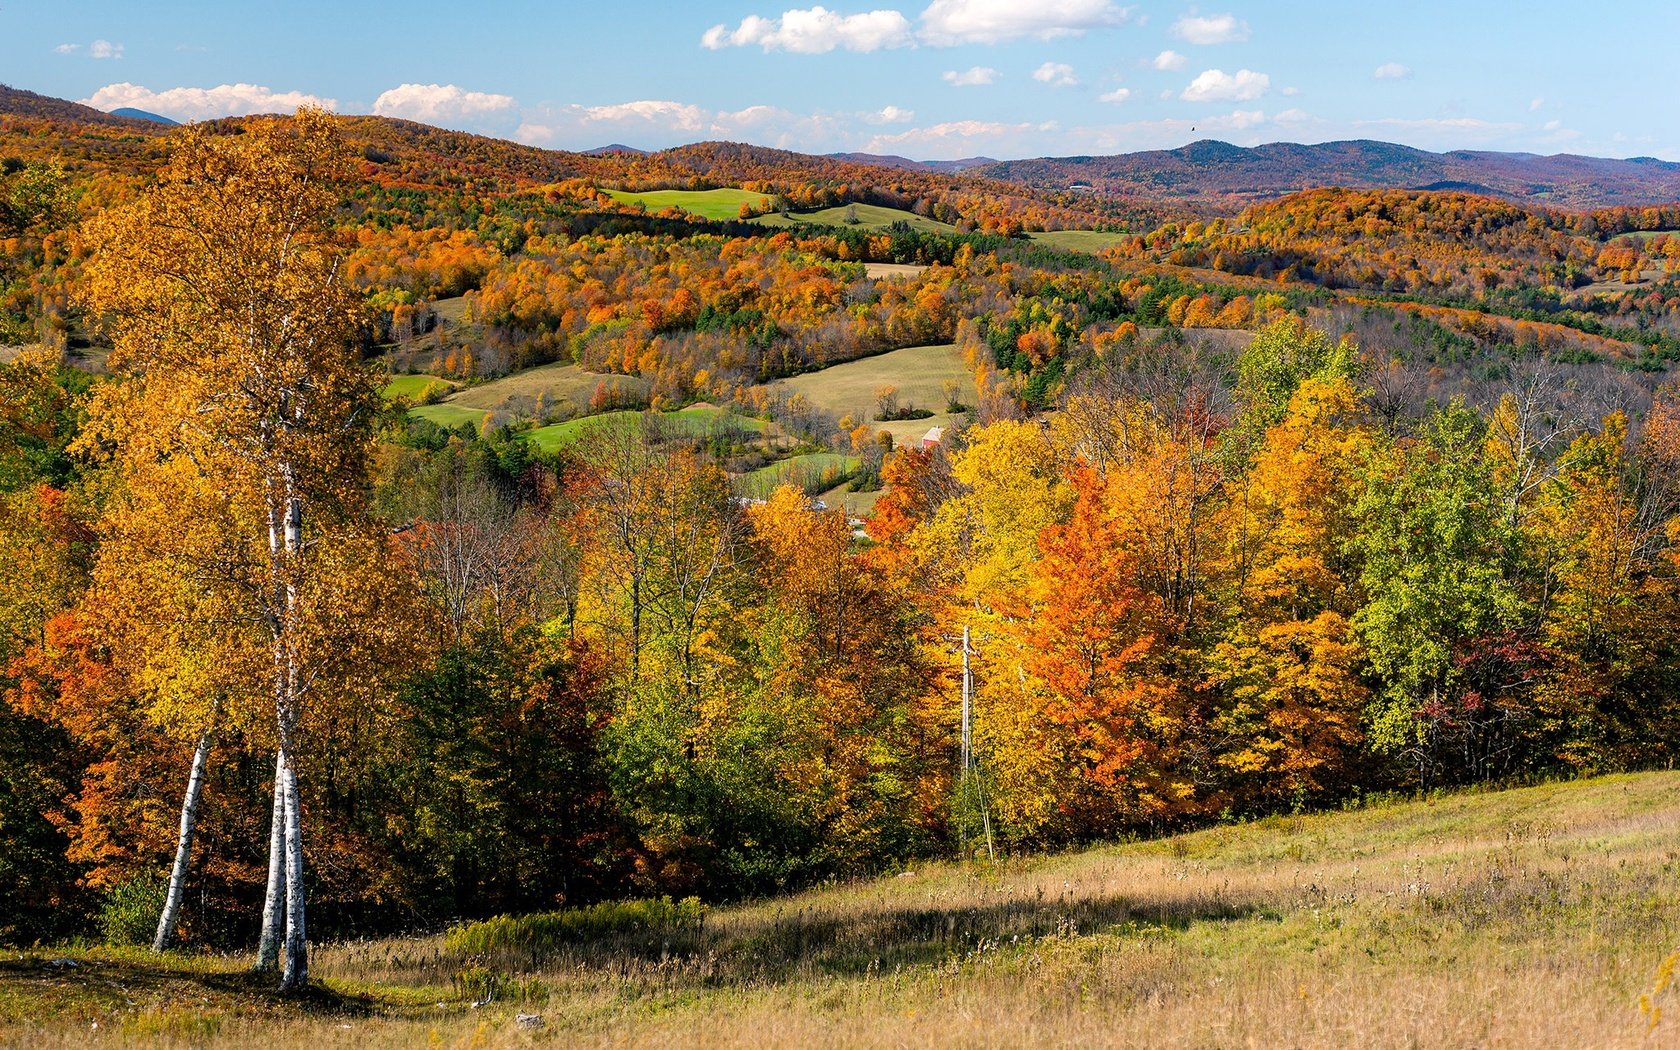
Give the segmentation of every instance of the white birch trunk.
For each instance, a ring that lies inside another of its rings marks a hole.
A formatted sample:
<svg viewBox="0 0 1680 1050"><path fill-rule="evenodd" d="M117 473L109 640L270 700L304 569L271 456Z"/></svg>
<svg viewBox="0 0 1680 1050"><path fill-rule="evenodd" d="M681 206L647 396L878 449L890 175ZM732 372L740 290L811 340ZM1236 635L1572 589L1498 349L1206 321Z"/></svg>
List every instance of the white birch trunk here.
<svg viewBox="0 0 1680 1050"><path fill-rule="evenodd" d="M307 940L305 923L304 862L300 801L296 778L295 737L301 714L302 693L296 636L299 598L295 571L302 556L302 503L290 463L281 465L284 482L284 562L291 571L283 579L282 636L279 643L276 664L277 711L280 747L284 760L284 774L286 922L285 961L280 987L287 992L301 988L307 981Z"/></svg>
<svg viewBox="0 0 1680 1050"><path fill-rule="evenodd" d="M212 729L205 729L196 748L181 813L178 843L165 903L154 939L153 950L160 952L170 947L174 940L179 915L185 891L193 836L206 766L212 743Z"/></svg>
<svg viewBox="0 0 1680 1050"><path fill-rule="evenodd" d="M277 970L286 904L285 879L285 754L278 751L274 780L267 885L263 910L263 923L255 969L259 971Z"/></svg>
<svg viewBox="0 0 1680 1050"><path fill-rule="evenodd" d="M307 940L305 922L301 815L294 766L288 760L285 773L286 789L285 801L286 877L286 957L281 983L282 990L300 989L307 981Z"/></svg>

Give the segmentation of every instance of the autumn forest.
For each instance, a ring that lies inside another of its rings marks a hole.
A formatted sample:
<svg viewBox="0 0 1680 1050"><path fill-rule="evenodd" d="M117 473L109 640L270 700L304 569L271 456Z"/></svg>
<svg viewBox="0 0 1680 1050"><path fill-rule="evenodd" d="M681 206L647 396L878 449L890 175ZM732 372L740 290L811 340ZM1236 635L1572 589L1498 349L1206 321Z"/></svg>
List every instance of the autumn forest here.
<svg viewBox="0 0 1680 1050"><path fill-rule="evenodd" d="M309 982L310 945L626 900L728 902L901 871L922 861L1035 854L1478 785L1521 784L1671 767L1680 736L1680 204L1569 210L1452 190L1318 188L1259 201L1161 201L712 143L649 154L551 152L400 121L313 113L164 128L10 91L0 125L0 943L72 940L247 953L288 988Z"/></svg>

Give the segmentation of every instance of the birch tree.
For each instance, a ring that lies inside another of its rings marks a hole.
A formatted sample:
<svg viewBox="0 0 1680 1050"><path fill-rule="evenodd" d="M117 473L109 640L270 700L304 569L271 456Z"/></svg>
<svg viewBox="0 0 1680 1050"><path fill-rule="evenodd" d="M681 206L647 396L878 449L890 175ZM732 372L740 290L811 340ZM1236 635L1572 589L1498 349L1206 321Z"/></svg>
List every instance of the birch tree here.
<svg viewBox="0 0 1680 1050"><path fill-rule="evenodd" d="M112 366L128 379L94 400L85 447L105 451L122 470L142 471L157 463L187 463L218 494L228 533L193 554L194 571L240 601L268 649L262 686L272 705L277 748L276 821L280 826L286 934L282 989L295 989L307 981L303 824L297 781L304 744L301 730L305 708L323 668L323 647L313 641L310 601L322 601L314 571L323 547L358 529L368 478L376 386L349 348L358 321L355 296L340 275L340 250L329 230L349 161L330 116L303 110L294 119L255 120L231 135L193 128L176 141L168 164L138 202L106 214L93 224L87 305L105 321L113 345Z"/></svg>

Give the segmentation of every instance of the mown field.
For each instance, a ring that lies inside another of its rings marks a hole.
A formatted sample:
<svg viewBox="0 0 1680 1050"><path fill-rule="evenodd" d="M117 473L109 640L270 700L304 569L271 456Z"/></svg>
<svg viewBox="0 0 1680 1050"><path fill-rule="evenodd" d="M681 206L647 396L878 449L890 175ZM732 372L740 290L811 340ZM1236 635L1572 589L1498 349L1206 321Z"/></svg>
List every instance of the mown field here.
<svg viewBox="0 0 1680 1050"><path fill-rule="evenodd" d="M452 389L456 384L440 377L426 374L394 375L382 389L382 395L387 400L395 400L403 398L414 400L418 399L430 388L437 385Z"/></svg>
<svg viewBox="0 0 1680 1050"><path fill-rule="evenodd" d="M662 190L639 192L608 190L610 196L624 204L640 203L650 212L657 212L666 208L675 207L696 216L709 219L738 219L740 205L745 202L756 209L765 196L736 188L719 188L706 190Z"/></svg>
<svg viewBox="0 0 1680 1050"><path fill-rule="evenodd" d="M742 490L748 495L757 498L766 498L778 487L784 484L792 484L810 491L815 487L829 489L844 475L857 470L861 464L861 458L833 453L820 452L795 455L750 472L743 479Z"/></svg>
<svg viewBox="0 0 1680 1050"><path fill-rule="evenodd" d="M712 909L699 925L607 927L599 911L544 925L521 920L465 933L328 946L314 954L315 991L285 1000L243 972L244 958L106 949L30 949L0 956L0 1042L14 1046L651 1046L839 1046L1488 1047L1656 1047L1680 1043L1680 994L1656 987L1664 962L1680 945L1680 773L1658 773L1504 791L1466 793L1315 816L1285 817L1073 853L933 864L785 898ZM1639 1000L1652 992L1663 1013L1654 1029ZM541 1028L520 1029L517 1014L540 1015Z"/></svg>
<svg viewBox="0 0 1680 1050"><path fill-rule="evenodd" d="M645 396L649 385L645 379L628 376L611 376L585 371L570 363L553 363L527 369L463 389L449 398L450 404L485 411L504 411L519 415L531 415L540 400L547 409L567 407L579 413L588 411L590 400L597 386L606 383L638 396Z"/></svg>
<svg viewBox="0 0 1680 1050"><path fill-rule="evenodd" d="M946 405L943 385L948 379L960 383L960 397L973 398L973 378L954 345L935 345L900 349L783 380L789 392L802 394L815 406L838 415L850 413L856 421L868 421L871 428L889 431L899 445L918 440L933 426L949 426L957 418L944 412ZM930 409L936 414L930 419L874 422L877 389L886 385L897 387L901 405Z"/></svg>
<svg viewBox="0 0 1680 1050"><path fill-rule="evenodd" d="M851 225L870 230L884 230L897 222L904 222L914 229L926 232L957 233L957 227L906 210L859 203L806 212L796 212L784 217L778 213L764 215L751 220L757 224L780 227L790 227L802 225L817 225L839 227Z"/></svg>
<svg viewBox="0 0 1680 1050"><path fill-rule="evenodd" d="M736 430L750 434L764 434L770 426L766 421L712 406L695 406L658 415L659 422L672 433L688 437L707 437L717 435L727 430ZM640 412L624 410L608 412L549 425L524 432L521 436L544 452L552 452L579 439L591 428L640 416Z"/></svg>
<svg viewBox="0 0 1680 1050"><path fill-rule="evenodd" d="M1095 254L1119 243L1130 234L1088 230L1060 230L1058 231L1036 232L1028 234L1029 239L1036 243L1044 244L1065 250L1090 254Z"/></svg>

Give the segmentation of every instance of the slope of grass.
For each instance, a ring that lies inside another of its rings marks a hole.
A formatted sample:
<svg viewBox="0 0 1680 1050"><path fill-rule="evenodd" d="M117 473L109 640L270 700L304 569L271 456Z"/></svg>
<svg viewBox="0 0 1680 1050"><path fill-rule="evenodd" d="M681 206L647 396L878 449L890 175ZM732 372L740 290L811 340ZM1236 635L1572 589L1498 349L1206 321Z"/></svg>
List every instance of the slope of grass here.
<svg viewBox="0 0 1680 1050"><path fill-rule="evenodd" d="M1058 231L1035 232L1028 234L1029 239L1036 243L1044 244L1068 251L1095 254L1118 243L1129 235L1118 233L1084 230L1062 230Z"/></svg>
<svg viewBox="0 0 1680 1050"><path fill-rule="evenodd" d="M791 484L806 490L831 488L842 476L858 470L861 465L861 458L833 453L810 453L792 456L747 473L742 480L742 491L753 497L765 498L782 484Z"/></svg>
<svg viewBox="0 0 1680 1050"><path fill-rule="evenodd" d="M961 397L972 398L973 379L955 346L936 345L906 348L834 366L781 381L791 393L800 393L818 408L840 415L849 414L858 422L867 421L871 429L888 431L898 445L918 443L931 427L948 427L960 418L943 412L947 405L942 385L949 379L958 382ZM876 389L889 385L897 388L901 405L929 409L936 414L931 418L882 422L876 420Z"/></svg>
<svg viewBox="0 0 1680 1050"><path fill-rule="evenodd" d="M658 415L660 424L676 434L692 437L707 437L730 427L753 434L763 434L769 427L765 421L718 408L698 406ZM627 410L608 412L549 425L524 432L521 436L544 452L552 452L579 439L589 428L636 417L642 413Z"/></svg>
<svg viewBox="0 0 1680 1050"><path fill-rule="evenodd" d="M487 414L484 410L465 407L446 402L442 402L432 405L418 406L409 410L409 415L428 420L440 426L451 429L463 423L480 428Z"/></svg>
<svg viewBox="0 0 1680 1050"><path fill-rule="evenodd" d="M416 401L431 385L438 384L452 388L455 384L440 377L424 374L395 375L382 389L382 395L388 402L403 398Z"/></svg>
<svg viewBox="0 0 1680 1050"><path fill-rule="evenodd" d="M607 191L614 199L626 204L639 202L650 212L657 212L666 208L675 207L696 216L709 219L738 219L740 205L745 202L756 209L764 198L764 194L754 193L736 188L718 188L706 190L661 190L638 192L611 190Z"/></svg>
<svg viewBox="0 0 1680 1050"><path fill-rule="evenodd" d="M449 398L449 403L474 409L508 411L518 415L530 415L540 397L548 410L568 405L576 412L586 411L597 385L606 383L639 396L645 396L650 384L638 377L607 375L585 371L572 364L554 363L523 370L461 390Z"/></svg>
<svg viewBox="0 0 1680 1050"><path fill-rule="evenodd" d="M758 224L780 227L790 227L804 225L818 225L840 227L851 225L870 230L883 230L897 222L904 222L919 231L951 234L959 232L956 227L909 211L860 203L853 205L845 205L809 212L797 212L785 217L777 213L764 215L751 220ZM855 217L856 223L847 221Z"/></svg>
<svg viewBox="0 0 1680 1050"><path fill-rule="evenodd" d="M1680 991L1657 992L1663 1015L1654 1030L1637 1005L1680 940L1680 774L1666 772L1494 792L1473 792L1322 815L1278 817L1158 840L988 862L932 862L896 875L705 912L694 924L622 924L589 941L519 936L521 920L462 955L444 935L322 947L312 961L319 988L305 999L282 1000L242 972L243 958L52 949L0 955L0 1042L49 1047L94 1045L525 1046L1031 1046L1294 1047L1673 1046L1680 1037ZM518 1012L542 1015L540 1030L517 1029Z"/></svg>

